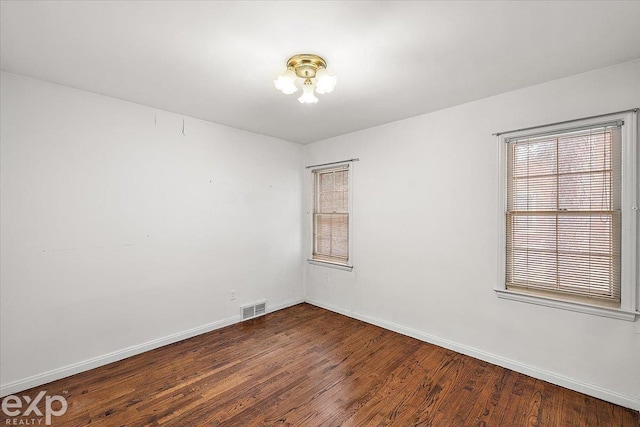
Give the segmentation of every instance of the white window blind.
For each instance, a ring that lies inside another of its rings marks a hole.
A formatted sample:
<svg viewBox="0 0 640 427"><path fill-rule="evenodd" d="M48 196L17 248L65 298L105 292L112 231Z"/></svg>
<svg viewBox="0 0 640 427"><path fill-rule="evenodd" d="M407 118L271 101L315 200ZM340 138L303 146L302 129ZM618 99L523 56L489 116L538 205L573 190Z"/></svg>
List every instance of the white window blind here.
<svg viewBox="0 0 640 427"><path fill-rule="evenodd" d="M621 295L621 257L621 121L593 126L507 140L506 161L507 172L506 217L506 289L567 296L605 305L619 306Z"/></svg>
<svg viewBox="0 0 640 427"><path fill-rule="evenodd" d="M338 167L313 171L314 181L313 241L313 252L312 256L314 260L333 262L347 265L349 258L349 165L343 165Z"/></svg>

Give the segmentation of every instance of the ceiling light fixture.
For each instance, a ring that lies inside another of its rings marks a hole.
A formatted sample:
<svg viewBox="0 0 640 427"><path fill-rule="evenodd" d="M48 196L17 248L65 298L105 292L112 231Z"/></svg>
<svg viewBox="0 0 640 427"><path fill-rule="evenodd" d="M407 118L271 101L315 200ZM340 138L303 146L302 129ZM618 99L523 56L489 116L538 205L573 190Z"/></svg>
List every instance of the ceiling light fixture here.
<svg viewBox="0 0 640 427"><path fill-rule="evenodd" d="M316 55L310 54L298 54L290 58L287 62L287 70L282 73L274 82L275 87L285 94L294 94L298 89L296 85L296 76L303 79L303 94L297 99L301 103L318 103L318 98L314 95L314 91L319 94L324 94L332 92L336 84L337 77L329 74L326 69L326 61L322 58Z"/></svg>

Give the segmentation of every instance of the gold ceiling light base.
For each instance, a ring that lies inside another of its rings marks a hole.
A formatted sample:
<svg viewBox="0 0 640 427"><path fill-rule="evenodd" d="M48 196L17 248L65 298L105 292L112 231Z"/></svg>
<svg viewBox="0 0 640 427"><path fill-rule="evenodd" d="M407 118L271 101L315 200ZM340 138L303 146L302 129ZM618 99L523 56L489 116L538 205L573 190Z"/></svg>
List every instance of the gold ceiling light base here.
<svg viewBox="0 0 640 427"><path fill-rule="evenodd" d="M298 54L290 58L287 62L287 68L293 70L298 77L306 79L315 78L317 71L322 68L326 68L327 65L325 60L321 57L313 54Z"/></svg>

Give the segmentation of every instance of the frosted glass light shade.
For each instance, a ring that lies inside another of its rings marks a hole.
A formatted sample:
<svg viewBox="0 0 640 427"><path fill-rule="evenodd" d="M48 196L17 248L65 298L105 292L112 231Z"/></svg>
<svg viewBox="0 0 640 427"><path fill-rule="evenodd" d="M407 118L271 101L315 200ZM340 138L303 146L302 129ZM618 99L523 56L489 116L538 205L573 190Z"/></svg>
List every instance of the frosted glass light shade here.
<svg viewBox="0 0 640 427"><path fill-rule="evenodd" d="M286 94L291 94L295 93L298 89L295 85L295 79L296 75L295 75L294 71L287 69L284 73L279 76L274 82L275 87L283 93Z"/></svg>
<svg viewBox="0 0 640 427"><path fill-rule="evenodd" d="M303 94L297 99L301 103L312 103L314 104L318 102L318 98L314 95L314 87L313 83L311 83L305 82L304 86L303 87Z"/></svg>
<svg viewBox="0 0 640 427"><path fill-rule="evenodd" d="M320 94L324 94L332 92L335 87L337 80L337 76L331 76L323 67L317 71L316 76L316 91Z"/></svg>

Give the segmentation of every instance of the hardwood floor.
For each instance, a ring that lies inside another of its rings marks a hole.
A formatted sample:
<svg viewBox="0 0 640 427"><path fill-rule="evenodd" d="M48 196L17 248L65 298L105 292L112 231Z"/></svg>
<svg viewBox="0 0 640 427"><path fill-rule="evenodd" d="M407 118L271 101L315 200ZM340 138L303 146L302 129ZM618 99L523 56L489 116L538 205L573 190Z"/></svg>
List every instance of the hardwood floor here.
<svg viewBox="0 0 640 427"><path fill-rule="evenodd" d="M67 414L53 418L53 426L260 426L585 426L640 426L640 418L636 412L469 357L306 304L296 306L171 345L20 393L35 398L39 391L65 396L68 402ZM7 419L2 415L1 426L21 417Z"/></svg>

